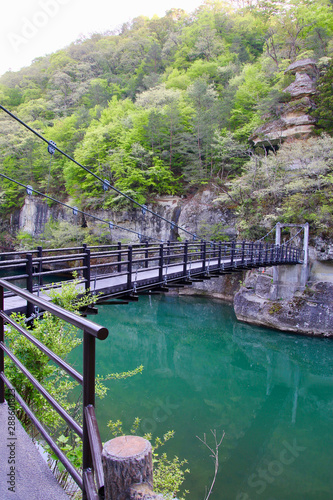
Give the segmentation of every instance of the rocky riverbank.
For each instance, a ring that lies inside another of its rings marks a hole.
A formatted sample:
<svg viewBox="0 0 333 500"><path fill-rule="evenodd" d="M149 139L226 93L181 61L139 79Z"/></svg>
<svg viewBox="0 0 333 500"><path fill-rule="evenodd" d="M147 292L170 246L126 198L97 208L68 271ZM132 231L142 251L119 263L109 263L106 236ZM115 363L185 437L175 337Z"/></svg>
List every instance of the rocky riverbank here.
<svg viewBox="0 0 333 500"><path fill-rule="evenodd" d="M297 290L287 299L281 299L273 300L269 298L272 294L274 285L271 276L255 272L249 274L240 290L235 294L233 303L236 316L238 320L258 325L267 326L275 329L307 335L333 337L333 309L332 305L333 289L333 282L315 281L305 286L304 290Z"/></svg>

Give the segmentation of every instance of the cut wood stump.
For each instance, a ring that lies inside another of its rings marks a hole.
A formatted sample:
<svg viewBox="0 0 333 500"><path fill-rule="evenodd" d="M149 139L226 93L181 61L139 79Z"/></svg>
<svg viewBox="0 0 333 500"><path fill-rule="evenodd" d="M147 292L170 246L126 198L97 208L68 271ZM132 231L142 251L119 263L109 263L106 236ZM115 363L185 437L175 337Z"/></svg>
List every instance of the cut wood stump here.
<svg viewBox="0 0 333 500"><path fill-rule="evenodd" d="M154 493L150 487L150 486L145 483L141 483L143 484L139 484L133 485L130 489L130 497L129 495L130 500L165 500L165 499L162 494L158 494Z"/></svg>
<svg viewBox="0 0 333 500"><path fill-rule="evenodd" d="M145 483L152 487L153 483L152 450L150 442L142 437L134 436L119 436L105 443L102 452L102 458L104 474L105 490L105 500L130 500L130 489L133 484L141 483Z"/></svg>

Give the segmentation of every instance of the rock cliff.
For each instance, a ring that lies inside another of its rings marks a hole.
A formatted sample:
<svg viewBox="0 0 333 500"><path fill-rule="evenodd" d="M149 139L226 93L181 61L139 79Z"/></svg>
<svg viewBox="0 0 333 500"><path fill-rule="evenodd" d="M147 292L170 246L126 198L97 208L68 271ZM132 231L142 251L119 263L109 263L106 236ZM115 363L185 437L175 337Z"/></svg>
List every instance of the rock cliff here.
<svg viewBox="0 0 333 500"><path fill-rule="evenodd" d="M261 276L256 273L256 275L245 281L245 285L236 294L234 298L234 309L238 320L258 325L266 326L284 331L288 331L301 334L328 337L333 337L333 310L332 305L333 283L329 282L315 282L311 287L306 287L303 292L297 292L288 300L268 300L265 296L270 287L270 277L265 276Z"/></svg>
<svg viewBox="0 0 333 500"><path fill-rule="evenodd" d="M316 90L316 82L319 75L315 61L311 59L303 59L292 64L287 68L286 73L295 75L295 81L286 88L283 91L291 96L290 102L281 106L279 119L272 121L266 123L257 129L254 134L250 137L250 141L256 146L271 146L278 145L282 142L290 138L307 138L312 132L314 127L315 119L309 115L310 110L313 108L314 104L311 98Z"/></svg>
<svg viewBox="0 0 333 500"><path fill-rule="evenodd" d="M208 239L214 237L218 239L225 236L231 239L235 238L237 233L235 227L236 218L229 209L222 210L214 201L218 194L213 189L205 189L187 198L183 198L168 196L157 198L153 204L147 204L150 209L164 218L189 231L196 234L200 237ZM44 202L35 197L27 197L19 216L12 220L12 231L22 230L34 236L42 235L46 222L52 218L57 221L65 220L75 225L86 225L93 231L98 233L101 229L108 230L108 226L95 221L89 217L84 217L80 214L75 216L70 209L63 207L50 207ZM116 211L104 210L88 212L106 221L111 221L120 226L136 231L144 236L148 236L165 241L169 240L174 241L179 237L184 240L192 237L184 232L176 229L171 229L170 225L165 220L158 218L147 212L143 215L141 209L125 209ZM114 227L110 234L111 241L137 242L137 236Z"/></svg>

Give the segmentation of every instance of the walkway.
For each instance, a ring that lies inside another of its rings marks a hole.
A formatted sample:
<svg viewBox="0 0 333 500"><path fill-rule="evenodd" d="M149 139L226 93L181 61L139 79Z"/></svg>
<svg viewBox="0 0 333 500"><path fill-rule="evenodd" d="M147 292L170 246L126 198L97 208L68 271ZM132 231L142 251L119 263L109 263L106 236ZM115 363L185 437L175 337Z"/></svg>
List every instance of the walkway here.
<svg viewBox="0 0 333 500"><path fill-rule="evenodd" d="M0 421L1 425L0 440L0 500L67 500L69 498L56 480L54 476L34 444L17 419L15 419L15 426L10 425L8 411L8 405L5 403L0 405ZM9 435L12 431L14 435Z"/></svg>
<svg viewBox="0 0 333 500"><path fill-rule="evenodd" d="M261 251L256 255L245 254L243 249L242 255L231 255L227 257L210 257L192 261L186 258L186 263L182 253L175 263L168 263L173 256L163 255L162 260L162 265L158 265L160 259L156 257L148 259L125 261L121 261L120 272L115 271L119 263L112 262L100 265L91 265L89 260L89 273L86 273L87 265L76 269L84 270L84 277L87 283L79 285L83 292L87 287L94 293L111 297L121 297L136 294L137 292L163 286L166 292L168 286L175 286L180 282L189 284L197 278L207 278L211 276L233 272L237 272L241 270L270 265L289 264L296 264L300 262L299 256L291 252L287 256L284 251L277 256L271 257L272 251ZM23 299L14 295L5 298L4 308L5 312L21 312L26 313L26 304ZM44 290L39 293L41 298L49 300L48 291ZM100 268L112 268L112 273L101 273ZM38 295L36 289L33 294ZM32 276L38 276L37 272ZM148 267L149 263L154 265Z"/></svg>

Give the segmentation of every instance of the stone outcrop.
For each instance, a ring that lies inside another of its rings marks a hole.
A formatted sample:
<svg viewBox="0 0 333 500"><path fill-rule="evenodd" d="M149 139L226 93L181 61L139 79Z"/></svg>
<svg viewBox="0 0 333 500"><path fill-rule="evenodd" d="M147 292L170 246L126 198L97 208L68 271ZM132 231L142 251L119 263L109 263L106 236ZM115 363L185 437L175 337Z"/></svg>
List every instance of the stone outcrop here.
<svg viewBox="0 0 333 500"><path fill-rule="evenodd" d="M333 282L316 281L302 291L295 292L288 300L270 300L273 284L270 276L261 275L257 273L251 273L245 281L244 285L234 297L234 309L238 320L253 324L269 327L283 331L288 331L301 334L328 337L333 337L333 311L331 298L333 294Z"/></svg>
<svg viewBox="0 0 333 500"><path fill-rule="evenodd" d="M186 198L182 198L174 196L166 196L157 198L154 204L148 204L148 208L166 219L203 238L210 238L214 237L218 239L225 235L231 239L236 237L235 221L236 217L227 209L221 209L214 201L218 194L212 189L206 189ZM55 221L66 221L79 226L85 224L93 231L99 234L102 229L104 233L109 230L107 224L101 224L88 217L84 218L81 214L73 215L72 211L63 207L50 207L42 200L37 197L27 197L19 217L15 221L15 227L11 228L14 232L20 229L34 236L38 236L43 233L46 222L52 217ZM165 241L169 240L174 241L179 237L183 239L192 238L187 233L171 228L169 223L147 212L143 215L141 209L123 209L118 211L104 210L94 211L88 210L92 214L104 220L111 221L120 226L157 239ZM114 227L109 234L113 241L138 242L138 236Z"/></svg>
<svg viewBox="0 0 333 500"><path fill-rule="evenodd" d="M195 282L190 286L178 289L179 295L194 295L211 297L222 300L231 304L233 303L235 294L239 291L241 284L244 279L245 274L244 270L230 274L223 275L209 280L205 280L202 282Z"/></svg>
<svg viewBox="0 0 333 500"><path fill-rule="evenodd" d="M295 74L295 81L286 88L283 91L291 96L291 101L281 106L279 119L266 123L257 129L254 134L250 137L250 141L255 145L267 147L277 145L290 138L307 138L312 132L314 127L315 119L308 114L313 107L313 103L311 99L316 90L316 83L318 76L318 71L315 61L311 59L303 59L292 64L287 68L286 73Z"/></svg>
<svg viewBox="0 0 333 500"><path fill-rule="evenodd" d="M330 240L324 240L324 239L320 237L316 237L314 240L314 245L313 260L324 261L333 261L333 242Z"/></svg>

